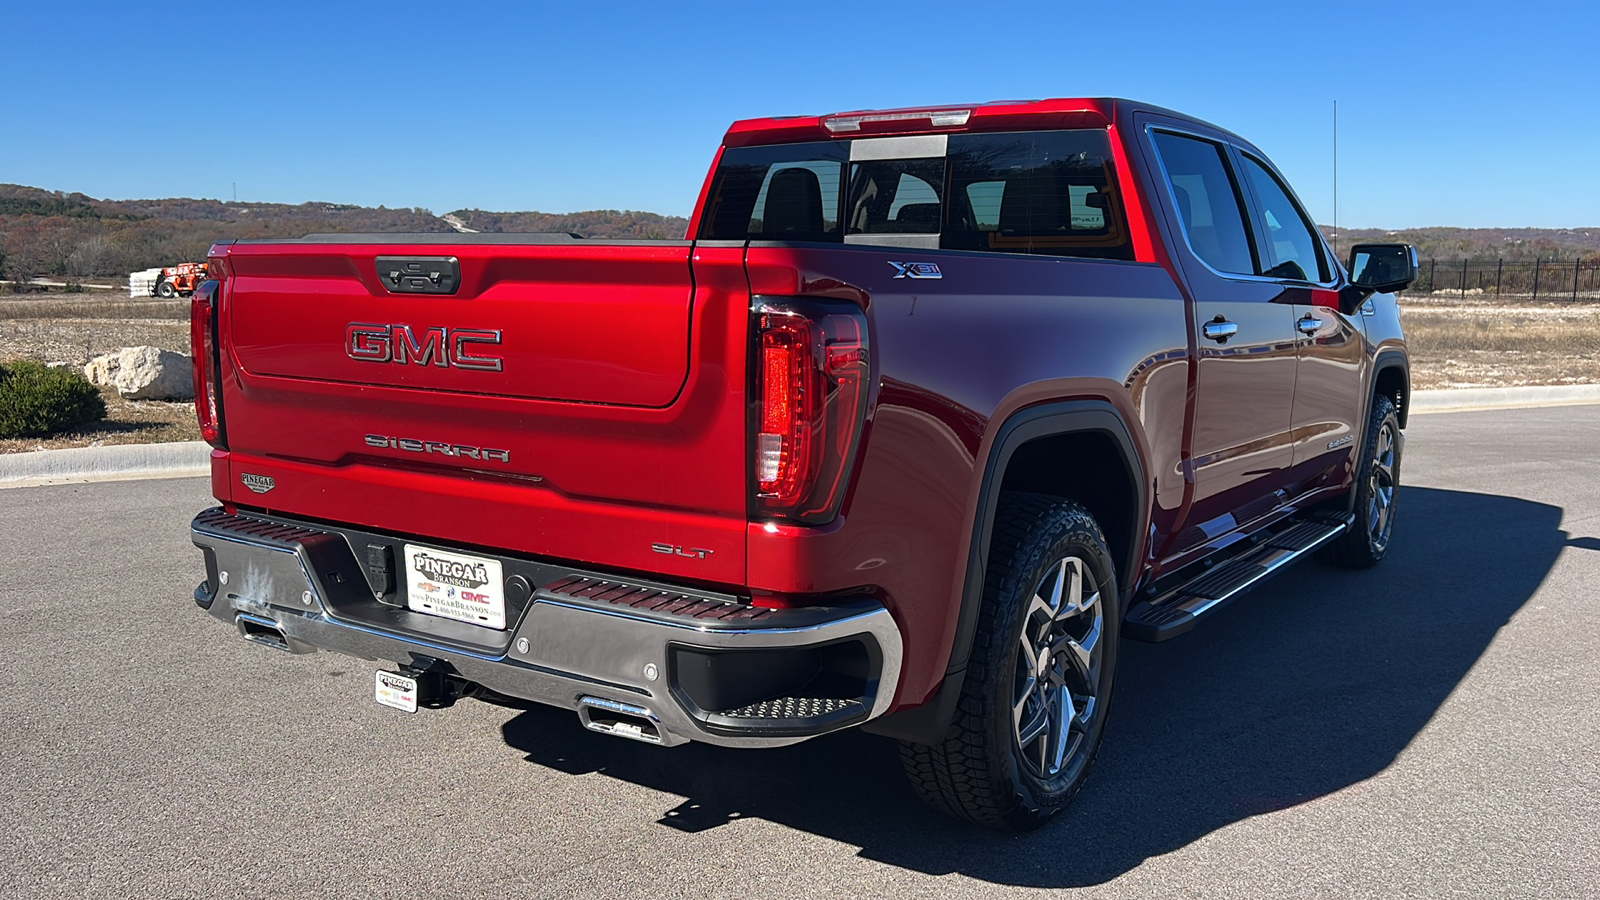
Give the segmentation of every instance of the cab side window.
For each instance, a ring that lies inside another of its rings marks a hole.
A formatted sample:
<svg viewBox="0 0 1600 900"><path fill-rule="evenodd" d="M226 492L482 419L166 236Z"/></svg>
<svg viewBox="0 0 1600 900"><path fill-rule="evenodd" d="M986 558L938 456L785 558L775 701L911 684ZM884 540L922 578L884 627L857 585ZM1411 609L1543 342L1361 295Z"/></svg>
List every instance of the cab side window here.
<svg viewBox="0 0 1600 900"><path fill-rule="evenodd" d="M842 242L839 202L849 148L840 142L826 141L783 145L731 148L723 152L699 239Z"/></svg>
<svg viewBox="0 0 1600 900"><path fill-rule="evenodd" d="M1321 251L1321 245L1307 218L1278 179L1260 161L1243 154L1245 175L1260 205L1260 224L1265 242L1262 276L1312 282L1325 282L1329 280L1328 266Z"/></svg>
<svg viewBox="0 0 1600 900"><path fill-rule="evenodd" d="M951 135L948 147L950 184L947 218L940 246L949 249L1109 259L1132 259L1132 245L1123 222L1108 134L1104 129L1077 129L1057 131Z"/></svg>
<svg viewBox="0 0 1600 900"><path fill-rule="evenodd" d="M1246 275L1257 274L1257 265L1246 225L1242 198L1229 168L1225 148L1211 141L1165 132L1154 132L1153 138L1168 178L1169 187L1190 247L1200 259L1219 272Z"/></svg>

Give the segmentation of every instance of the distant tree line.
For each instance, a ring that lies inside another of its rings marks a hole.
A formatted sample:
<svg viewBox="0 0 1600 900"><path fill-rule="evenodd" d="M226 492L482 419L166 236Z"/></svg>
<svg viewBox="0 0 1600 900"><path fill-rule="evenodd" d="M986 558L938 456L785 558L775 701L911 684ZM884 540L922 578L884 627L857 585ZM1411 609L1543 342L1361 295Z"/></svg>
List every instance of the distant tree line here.
<svg viewBox="0 0 1600 900"><path fill-rule="evenodd" d="M532 212L491 212L467 208L451 213L467 227L486 232L538 233L563 232L598 239L684 239L689 221L684 217L666 216L648 212L605 210L559 214Z"/></svg>
<svg viewBox="0 0 1600 900"><path fill-rule="evenodd" d="M1532 263L1536 260L1573 260L1600 256L1600 227L1568 229L1432 227L1400 230L1362 229L1343 229L1338 233L1337 248L1341 257L1348 260L1349 246L1359 243L1407 243L1415 245L1423 259L1524 262ZM1332 240L1334 234L1330 226L1322 226L1325 234Z"/></svg>
<svg viewBox="0 0 1600 900"><path fill-rule="evenodd" d="M116 276L148 268L204 259L209 247L221 239L297 237L316 232L448 232L452 228L425 209L377 209L321 203L285 204L226 203L214 200L175 199L112 201L15 185L0 185L0 268L8 279L25 282L40 277L71 279Z"/></svg>
<svg viewBox="0 0 1600 900"><path fill-rule="evenodd" d="M314 233L448 233L455 228L426 209L391 209L327 203L285 204L240 203L185 198L113 201L16 185L0 185L0 272L9 280L26 283L36 278L74 279L120 277L137 270L203 259L211 245L223 239L295 238ZM592 238L683 238L688 220L643 212L605 210L564 214L462 210L453 214L469 228L486 232L569 232Z"/></svg>

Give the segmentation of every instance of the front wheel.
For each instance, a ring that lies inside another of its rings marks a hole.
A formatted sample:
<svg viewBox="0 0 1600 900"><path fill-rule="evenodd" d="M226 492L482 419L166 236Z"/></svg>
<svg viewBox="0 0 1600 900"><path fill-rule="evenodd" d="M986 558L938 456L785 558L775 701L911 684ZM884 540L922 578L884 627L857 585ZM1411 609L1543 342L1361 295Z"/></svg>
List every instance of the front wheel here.
<svg viewBox="0 0 1600 900"><path fill-rule="evenodd" d="M1317 559L1325 564L1357 569L1371 568L1384 557L1390 545L1395 519L1402 441L1396 408L1390 397L1379 394L1374 399L1354 490L1354 521L1345 534L1318 551Z"/></svg>
<svg viewBox="0 0 1600 900"><path fill-rule="evenodd" d="M166 281L162 281L157 285L156 292L157 296L168 299L175 297L178 292L172 283Z"/></svg>
<svg viewBox="0 0 1600 900"><path fill-rule="evenodd" d="M1120 616L1115 571L1101 528L1082 505L1045 495L1007 492L996 517L980 618L954 721L944 739L933 746L902 743L902 762L917 792L935 809L986 826L1019 831L1039 827L1066 806L1082 787L1101 741L1112 687Z"/></svg>

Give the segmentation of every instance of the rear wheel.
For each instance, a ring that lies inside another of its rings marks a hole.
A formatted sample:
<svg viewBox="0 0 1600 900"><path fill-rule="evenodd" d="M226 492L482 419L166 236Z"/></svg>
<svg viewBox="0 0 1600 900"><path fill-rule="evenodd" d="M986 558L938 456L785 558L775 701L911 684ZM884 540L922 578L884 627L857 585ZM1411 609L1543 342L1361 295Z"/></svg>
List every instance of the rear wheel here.
<svg viewBox="0 0 1600 900"><path fill-rule="evenodd" d="M1353 488L1355 521L1347 532L1317 552L1317 559L1326 564L1355 569L1369 568L1382 559L1390 545L1395 518L1401 451L1401 437L1396 408L1390 397L1380 394L1374 398L1356 482Z"/></svg>
<svg viewBox="0 0 1600 900"><path fill-rule="evenodd" d="M902 762L916 790L934 809L990 827L1018 830L1037 828L1067 805L1081 788L1098 749L1106 717L1114 672L1119 613L1114 566L1099 526L1083 506L1046 495L1007 492L996 517L980 620L954 720L943 741L932 746L902 743Z"/></svg>

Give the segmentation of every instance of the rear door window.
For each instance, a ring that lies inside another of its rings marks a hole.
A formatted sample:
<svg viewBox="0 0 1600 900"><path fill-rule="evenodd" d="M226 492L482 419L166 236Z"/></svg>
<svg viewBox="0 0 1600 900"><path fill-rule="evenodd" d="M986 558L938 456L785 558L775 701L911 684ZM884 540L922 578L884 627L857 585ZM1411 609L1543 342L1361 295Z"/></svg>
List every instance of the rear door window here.
<svg viewBox="0 0 1600 900"><path fill-rule="evenodd" d="M1325 282L1329 280L1328 266L1321 250L1321 241L1316 237L1310 221L1279 179L1258 160L1246 154L1242 154L1245 176L1254 192L1259 208L1258 224L1265 244L1262 274L1269 277L1312 282Z"/></svg>
<svg viewBox="0 0 1600 900"><path fill-rule="evenodd" d="M1186 239L1196 256L1212 268L1223 273L1257 275L1257 265L1247 229L1242 197L1232 174L1224 147L1214 142L1173 133L1157 131L1153 136Z"/></svg>

